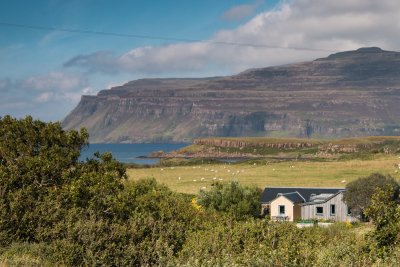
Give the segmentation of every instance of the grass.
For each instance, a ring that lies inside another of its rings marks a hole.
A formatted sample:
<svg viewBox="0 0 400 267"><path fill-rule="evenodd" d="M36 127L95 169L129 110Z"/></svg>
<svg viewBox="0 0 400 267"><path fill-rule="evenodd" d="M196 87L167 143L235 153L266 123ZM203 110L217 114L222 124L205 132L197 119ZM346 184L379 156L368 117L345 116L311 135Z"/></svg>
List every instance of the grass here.
<svg viewBox="0 0 400 267"><path fill-rule="evenodd" d="M310 161L267 162L263 161L255 163L223 164L206 164L194 166L185 166L133 169L128 169L127 172L130 180L135 180L145 178L154 177L157 181L166 185L177 192L197 194L201 188L209 188L214 181L226 182L231 181L238 181L242 184L247 185L254 185L261 188L268 186L286 186L309 187L345 187L347 183L362 176L366 176L374 172L380 172L384 174L389 174L400 181L400 175L398 165L400 162L399 156L378 154L367 160L354 159L343 161L320 162ZM346 183L341 183L344 179Z"/></svg>
<svg viewBox="0 0 400 267"><path fill-rule="evenodd" d="M393 142L400 141L400 138L397 136L369 136L367 137L358 137L342 139L329 141L327 142L329 143L341 145L350 145L369 144L377 144L385 142Z"/></svg>

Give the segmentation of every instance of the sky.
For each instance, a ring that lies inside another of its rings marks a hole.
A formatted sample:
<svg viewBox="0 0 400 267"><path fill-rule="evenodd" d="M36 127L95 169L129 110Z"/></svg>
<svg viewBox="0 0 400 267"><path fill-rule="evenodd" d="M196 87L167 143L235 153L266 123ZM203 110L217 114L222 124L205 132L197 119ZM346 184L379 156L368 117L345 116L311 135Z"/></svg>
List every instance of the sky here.
<svg viewBox="0 0 400 267"><path fill-rule="evenodd" d="M46 121L62 120L78 103L82 95L90 95L135 79L158 77L201 77L231 75L250 68L273 66L316 59L336 52L356 49L362 47L377 46L387 50L400 51L400 0L348 0L344 1L316 0L161 0L145 1L123 0L114 1L108 0L0 0L0 117L7 114L17 117L31 116Z"/></svg>

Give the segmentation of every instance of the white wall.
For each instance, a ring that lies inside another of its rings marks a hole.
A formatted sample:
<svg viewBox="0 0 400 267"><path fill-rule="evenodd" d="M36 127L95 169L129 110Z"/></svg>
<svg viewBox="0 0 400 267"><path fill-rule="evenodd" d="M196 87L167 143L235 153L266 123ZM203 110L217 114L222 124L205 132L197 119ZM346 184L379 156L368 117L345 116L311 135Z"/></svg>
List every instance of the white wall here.
<svg viewBox="0 0 400 267"><path fill-rule="evenodd" d="M285 207L285 215L283 216L288 216L288 220L291 221L293 221L294 217L294 204L284 196L279 196L279 197L272 201L271 204L271 219L276 216L281 216L283 215L279 214L279 207L280 205L284 205Z"/></svg>

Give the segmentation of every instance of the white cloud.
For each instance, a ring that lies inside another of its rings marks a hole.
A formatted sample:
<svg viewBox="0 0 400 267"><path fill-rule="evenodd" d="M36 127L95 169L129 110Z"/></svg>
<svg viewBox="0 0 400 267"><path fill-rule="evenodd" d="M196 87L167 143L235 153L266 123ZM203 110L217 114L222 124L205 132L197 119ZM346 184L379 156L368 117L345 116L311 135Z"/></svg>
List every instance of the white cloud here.
<svg viewBox="0 0 400 267"><path fill-rule="evenodd" d="M82 93L85 95L94 95L96 93L96 89L95 91L92 87L88 86L84 88L83 87Z"/></svg>
<svg viewBox="0 0 400 267"><path fill-rule="evenodd" d="M40 94L34 99L38 102L41 103L43 103L48 102L52 97L53 93L51 92L44 92Z"/></svg>
<svg viewBox="0 0 400 267"><path fill-rule="evenodd" d="M0 79L0 92L7 92L10 88L9 89L10 80L8 79Z"/></svg>
<svg viewBox="0 0 400 267"><path fill-rule="evenodd" d="M133 77L148 76L196 76L232 74L249 68L270 66L315 59L326 56L332 51L340 51L356 49L363 46L378 46L388 50L400 50L400 40L397 35L400 30L399 12L400 8L400 0L351 0L343 1L321 0L294 0L283 1L273 9L261 13L235 29L216 32L208 41L202 42L176 43L167 45L134 47L122 55L112 51L101 51L85 55L77 55L64 64L65 67L77 67L92 73L120 74L112 78L128 80ZM88 73L80 74L61 71L55 71L40 75L32 76L22 80L0 79L0 116L12 112L15 117L30 114L38 114L45 119L61 119L76 105L82 94L96 94L92 82L98 87L102 84L111 86L118 85L111 83L108 77L98 76L90 82ZM245 16L249 11L248 7L239 6L232 8L229 13L232 19ZM63 39L63 34L51 33L42 39L40 44L45 45ZM230 45L219 44L224 43L253 44L256 46ZM311 48L311 50L289 49L283 48ZM7 49L20 49L19 45ZM257 45L270 47L256 47Z"/></svg>
<svg viewBox="0 0 400 267"><path fill-rule="evenodd" d="M71 91L86 85L87 82L83 76L75 74L71 74L60 72L51 72L44 75L32 76L26 79L23 83L26 88L30 88L34 90L42 91L51 90L60 92Z"/></svg>
<svg viewBox="0 0 400 267"><path fill-rule="evenodd" d="M7 114L18 117L22 117L30 114L34 114L45 120L58 120L63 118L78 102L82 94L93 93L94 90L89 86L86 78L79 74L66 73L60 72L51 72L43 75L32 76L22 80L0 79L0 90L1 94L0 103L0 116Z"/></svg>
<svg viewBox="0 0 400 267"><path fill-rule="evenodd" d="M124 80L126 81L112 82L110 83L106 86L104 87L107 89L112 89L110 88L121 86L129 82L128 80ZM87 94L91 94L90 92Z"/></svg>
<svg viewBox="0 0 400 267"><path fill-rule="evenodd" d="M236 21L241 20L253 14L253 12L264 2L262 1L258 0L252 4L248 4L238 5L231 8L222 14L222 18L225 20L230 21Z"/></svg>
<svg viewBox="0 0 400 267"><path fill-rule="evenodd" d="M207 42L180 43L162 46L150 46L134 48L123 55L116 55L111 52L98 52L93 54L76 56L64 64L68 67L77 66L94 72L113 73L131 73L149 75L196 73L200 76L204 73L210 73L212 69L217 74L228 74L249 68L276 65L312 59L327 56L330 52L314 50L288 49L282 48L307 48L334 51L352 50L364 46L379 46L385 49L400 50L400 40L397 36L400 29L399 17L400 1L394 0L351 0L343 1L321 0L295 0L283 2L273 9L260 14L234 30L225 30L218 32ZM243 43L259 45L267 45L274 48L226 45L215 44L219 42Z"/></svg>

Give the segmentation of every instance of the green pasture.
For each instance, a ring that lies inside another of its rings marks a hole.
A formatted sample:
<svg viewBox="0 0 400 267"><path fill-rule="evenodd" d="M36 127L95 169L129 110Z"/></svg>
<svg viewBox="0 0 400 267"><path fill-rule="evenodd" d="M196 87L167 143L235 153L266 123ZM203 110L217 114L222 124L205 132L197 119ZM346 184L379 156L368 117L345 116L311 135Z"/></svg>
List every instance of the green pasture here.
<svg viewBox="0 0 400 267"><path fill-rule="evenodd" d="M319 162L311 161L298 161L251 163L229 164L205 164L193 166L159 167L155 168L129 169L127 171L130 180L135 180L143 178L154 177L157 181L166 185L173 190L180 192L194 194L198 193L201 188L206 189L210 187L214 181L222 182L237 181L244 185L254 185L261 188L268 186L318 187L345 187L347 183L361 176L365 176L375 172L380 172L384 174L389 174L400 180L400 170L399 168L400 160L399 156L391 155L377 155L372 159L365 160L355 159L344 161Z"/></svg>

